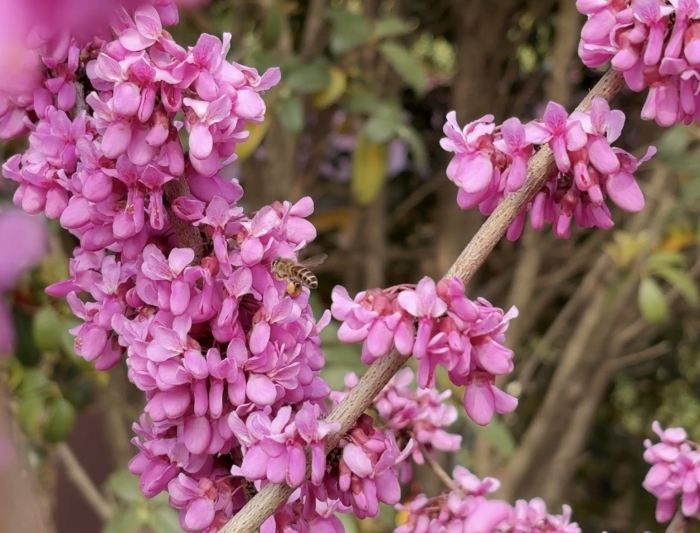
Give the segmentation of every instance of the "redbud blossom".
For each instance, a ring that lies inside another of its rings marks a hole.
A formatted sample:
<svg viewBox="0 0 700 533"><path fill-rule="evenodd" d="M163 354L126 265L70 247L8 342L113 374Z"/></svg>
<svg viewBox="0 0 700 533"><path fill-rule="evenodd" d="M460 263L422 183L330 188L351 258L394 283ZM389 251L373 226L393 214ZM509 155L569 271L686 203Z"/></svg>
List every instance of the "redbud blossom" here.
<svg viewBox="0 0 700 533"><path fill-rule="evenodd" d="M412 354L419 363L417 381L420 388L434 387L437 365L445 367L452 382L459 386L466 386L464 401L466 412L477 424L486 425L495 412L503 414L512 411L518 401L495 386L495 377L512 371L512 352L502 345L509 320L518 315L514 307L507 313L491 306L486 300L469 301L464 295L464 286L458 277L436 283L426 276L413 288L403 286L361 292L352 300L344 288L336 287L332 293L333 303L331 308L334 318L343 322L338 332L339 339L346 343L363 342L362 357L364 362L369 363L388 354L393 346L404 355Z"/></svg>
<svg viewBox="0 0 700 533"><path fill-rule="evenodd" d="M589 17L583 28L578 52L584 64L594 69L610 60L614 69L623 73L627 85L634 91L639 92L648 87L647 99L642 110L642 119L655 120L659 125L667 127L677 123L689 124L698 120L700 109L697 90L699 78L697 67L700 63L700 3L696 0L623 0L614 2L577 2L578 10Z"/></svg>
<svg viewBox="0 0 700 533"><path fill-rule="evenodd" d="M594 98L590 111L569 116L561 105L551 102L547 105L543 118L523 125L516 119L509 119L496 131L490 115L471 123L461 130L457 124L454 112L448 114L441 146L455 154L447 170L448 177L459 187L457 201L463 210L478 206L483 215L490 215L507 194L518 190L523 184L529 159L538 145L548 144L553 151L556 168L543 187L508 229L507 238L512 241L520 237L528 211L533 229L541 230L545 222L551 223L556 236L562 238L570 237L572 221L582 228L597 227L608 230L613 224L606 197L625 211L636 212L644 208L644 197L632 174L657 151L651 146L640 160L626 152L610 146L620 135L625 119L622 111L612 110L603 98Z"/></svg>

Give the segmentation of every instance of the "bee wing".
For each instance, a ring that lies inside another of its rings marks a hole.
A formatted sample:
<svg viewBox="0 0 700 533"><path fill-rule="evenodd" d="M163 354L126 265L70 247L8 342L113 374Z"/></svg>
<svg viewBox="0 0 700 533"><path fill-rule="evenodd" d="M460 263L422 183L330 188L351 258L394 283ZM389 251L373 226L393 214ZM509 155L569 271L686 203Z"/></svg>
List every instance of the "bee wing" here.
<svg viewBox="0 0 700 533"><path fill-rule="evenodd" d="M327 254L321 254L319 255L313 256L300 262L299 261L299 265L303 267L310 268L321 264L328 258Z"/></svg>

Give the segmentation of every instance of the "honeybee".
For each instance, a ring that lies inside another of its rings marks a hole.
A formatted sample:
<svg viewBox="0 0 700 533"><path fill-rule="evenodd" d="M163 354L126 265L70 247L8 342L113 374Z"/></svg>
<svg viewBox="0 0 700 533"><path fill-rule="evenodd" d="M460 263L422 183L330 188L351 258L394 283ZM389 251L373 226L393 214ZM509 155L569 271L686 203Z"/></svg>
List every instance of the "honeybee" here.
<svg viewBox="0 0 700 533"><path fill-rule="evenodd" d="M319 266L327 257L326 253L321 255L315 256L300 262L287 258L278 258L274 259L271 265L271 271L276 278L287 281L287 293L291 296L298 296L302 291L302 287L306 287L313 290L317 288L318 284L318 280L315 274L309 270L310 267Z"/></svg>

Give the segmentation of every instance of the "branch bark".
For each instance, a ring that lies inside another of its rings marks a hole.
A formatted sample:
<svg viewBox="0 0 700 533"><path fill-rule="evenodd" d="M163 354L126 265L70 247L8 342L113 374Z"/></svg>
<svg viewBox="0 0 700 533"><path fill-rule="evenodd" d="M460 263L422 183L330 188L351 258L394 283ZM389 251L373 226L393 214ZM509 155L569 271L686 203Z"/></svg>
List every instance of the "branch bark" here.
<svg viewBox="0 0 700 533"><path fill-rule="evenodd" d="M542 147L530 162L526 183L521 190L506 197L482 226L448 271L445 277L459 276L466 285L514 220L546 182L554 167L552 152L548 147ZM389 355L375 362L364 374L357 385L327 418L327 422L338 422L341 426L340 431L329 434L327 450L335 449L344 434L354 425L357 419L369 406L373 400L408 358L393 350ZM219 533L254 533L268 517L287 501L294 489L283 485L270 484L265 487L238 513L221 529ZM623 86L623 77L610 69L601 79L577 108L577 112L588 110L594 97L601 97L610 100Z"/></svg>
<svg viewBox="0 0 700 533"><path fill-rule="evenodd" d="M100 517L103 521L107 522L112 516L113 510L102 494L92 481L66 443L61 443L56 445L55 451L65 468L68 476L86 500Z"/></svg>

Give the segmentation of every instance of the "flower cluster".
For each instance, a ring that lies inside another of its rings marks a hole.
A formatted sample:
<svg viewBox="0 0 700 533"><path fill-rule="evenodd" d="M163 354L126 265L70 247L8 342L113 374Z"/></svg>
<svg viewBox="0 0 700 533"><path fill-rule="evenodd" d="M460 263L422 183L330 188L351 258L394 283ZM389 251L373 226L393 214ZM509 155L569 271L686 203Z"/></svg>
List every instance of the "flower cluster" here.
<svg viewBox="0 0 700 533"><path fill-rule="evenodd" d="M656 507L656 520L660 523L667 522L672 519L676 511L679 497L681 501L681 511L685 517L697 517L700 507L700 453L698 444L689 440L686 431L681 428L670 428L663 430L658 422L653 422L652 427L653 431L660 437L661 442L653 444L648 440L644 442L646 449L643 460L652 465L643 483L643 487L658 499Z"/></svg>
<svg viewBox="0 0 700 533"><path fill-rule="evenodd" d="M438 531L501 533L529 532L554 533L581 533L578 524L570 522L571 507L563 505L564 515L552 515L548 513L544 502L537 498L530 501L518 500L513 507L503 501L486 499L485 495L497 490L501 484L496 479L490 478L479 479L465 468L457 466L453 473L454 489L445 494L432 498L420 495L406 505L396 505L397 509L404 514L405 522L394 531L398 533L424 533Z"/></svg>
<svg viewBox="0 0 700 533"><path fill-rule="evenodd" d="M494 124L492 115L485 116L460 129L454 112L448 113L441 145L445 150L455 154L447 169L447 175L459 188L457 202L463 210L478 206L483 215L490 215L507 194L519 190L525 181L528 162L537 147L546 143L553 150L556 167L541 190L508 229L507 238L514 241L520 236L529 211L531 227L539 232L545 223L551 223L555 235L560 238L569 238L573 219L579 227L609 229L613 226L611 213L605 201L608 196L618 207L630 212L640 211L644 205L644 198L633 174L641 164L651 158L656 151L652 146L640 160L623 150L609 146L620 136L625 118L621 111L611 109L603 98L594 98L590 112L568 114L560 104L549 102L542 119L523 124L516 118L509 118L499 128Z"/></svg>
<svg viewBox="0 0 700 533"><path fill-rule="evenodd" d="M687 124L700 121L700 97L698 93L700 77L700 3L696 0L624 0L616 1L578 0L576 4L578 10L589 17L582 29L579 47L579 54L584 64L590 67L597 67L611 60L612 68L623 73L627 86L636 93L649 88L646 101L642 111L642 118L655 121L664 128L680 122Z"/></svg>
<svg viewBox="0 0 700 533"><path fill-rule="evenodd" d="M435 370L439 364L447 369L450 380L457 386L465 386L464 404L468 415L478 424L486 425L495 413L511 412L517 406L517 400L496 387L495 378L513 371L512 351L502 346L509 321L518 314L515 308L504 314L502 310L494 307L482 298L472 301L466 298L464 284L457 277L436 283L426 276L413 288L407 285L359 292L352 300L344 288L338 286L333 290L331 311L335 319L343 322L338 333L339 340L346 343L362 342L362 361L368 364L388 354L394 345L399 354L415 356L419 364L417 383L423 389L435 386Z"/></svg>
<svg viewBox="0 0 700 533"><path fill-rule="evenodd" d="M149 498L166 489L186 531L216 532L265 484L280 481L300 489L271 522L290 520L299 528L333 521L335 510L352 510L364 516L376 515L378 502L396 504L400 493L396 466L412 449L410 442L401 452L390 431L379 431L365 418L339 443L335 460L326 462L327 434L339 426L324 422L330 388L318 375L324 363L318 333L330 319L328 311L317 322L308 303L308 290L289 295L287 283L272 274L270 265L276 257L293 258L317 233L307 219L314 207L307 197L294 204L276 202L248 215L237 204L243 193L236 180L223 180L219 171L235 157L235 145L247 139L246 122L262 122L266 107L260 93L277 83L280 71L272 68L261 76L253 69L226 60L230 39L204 35L189 50L179 46L162 26L178 19L170 0L154 0L131 11L122 8L112 20L111 34L84 42L76 38L41 49L42 61L49 66L39 84L18 93L2 93L0 131L6 138L29 130L29 148L6 162L2 173L19 184L13 200L27 212L59 220L81 242L69 264L70 278L46 289L52 296L65 297L81 324L73 329L75 352L105 371L125 357L130 380L147 395L145 413L134 427L137 452L129 469L140 476L140 488ZM305 446L312 447L312 479L300 487L306 476ZM284 515L301 503L305 512ZM181 139L187 137L189 152L184 151Z"/></svg>
<svg viewBox="0 0 700 533"><path fill-rule="evenodd" d="M401 438L412 438L416 444L413 449L412 458L418 464L424 464L423 451L430 453L434 450L453 452L459 449L462 436L449 433L444 430L458 419L456 406L443 403L452 395L450 390L440 393L436 388L419 388L415 391L411 388L414 377L412 368L404 368L397 373L373 400L372 407L377 413L382 424ZM331 397L336 402L342 401L350 390L358 384L358 377L353 373L348 373L345 378L346 392L332 392ZM410 463L404 463L407 467L402 475L402 479L411 477Z"/></svg>

